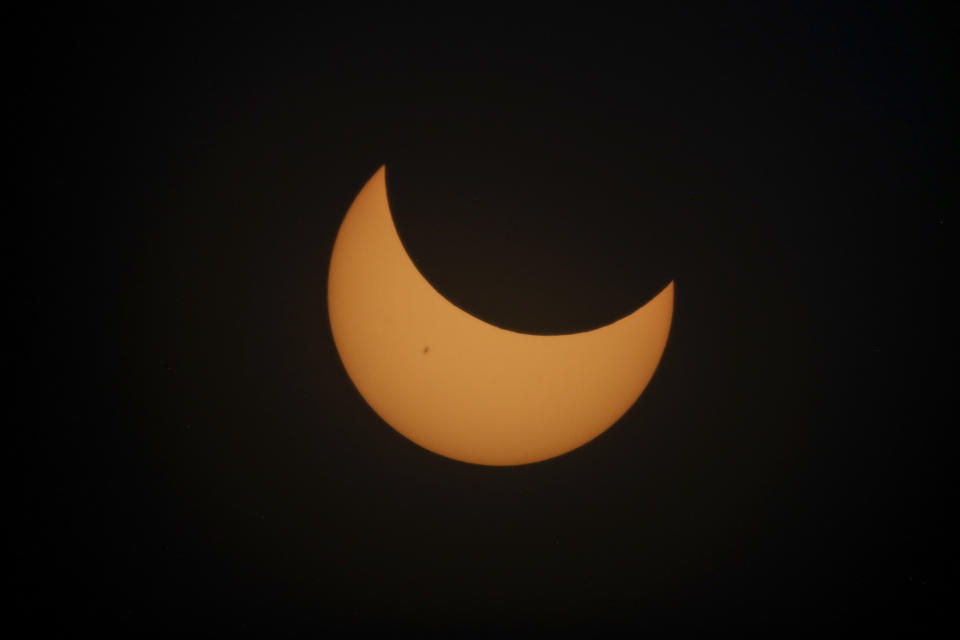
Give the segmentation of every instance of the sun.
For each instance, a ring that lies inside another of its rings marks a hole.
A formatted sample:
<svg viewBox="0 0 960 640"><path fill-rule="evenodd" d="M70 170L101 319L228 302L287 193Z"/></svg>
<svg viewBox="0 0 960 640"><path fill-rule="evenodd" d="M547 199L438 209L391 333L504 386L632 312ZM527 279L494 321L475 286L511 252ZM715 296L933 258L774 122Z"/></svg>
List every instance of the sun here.
<svg viewBox="0 0 960 640"><path fill-rule="evenodd" d="M328 305L333 339L348 375L373 410L399 433L426 449L460 461L489 465L521 465L555 457L589 442L614 424L636 401L654 374L665 348L672 320L674 289L672 282L652 300L621 320L588 332L546 336L513 332L492 325L463 311L439 294L420 273L404 249L390 213L383 166L363 187L345 216L333 247L328 284Z"/></svg>

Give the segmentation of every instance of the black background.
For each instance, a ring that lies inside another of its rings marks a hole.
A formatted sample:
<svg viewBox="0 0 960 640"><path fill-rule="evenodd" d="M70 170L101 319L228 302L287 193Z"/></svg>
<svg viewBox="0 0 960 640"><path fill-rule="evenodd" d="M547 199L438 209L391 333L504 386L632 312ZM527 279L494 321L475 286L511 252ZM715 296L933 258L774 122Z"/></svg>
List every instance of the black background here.
<svg viewBox="0 0 960 640"><path fill-rule="evenodd" d="M28 326L12 350L24 357L14 394L26 407L20 419L24 542L16 544L18 608L37 628L252 631L407 629L450 632L766 629L924 629L941 620L953 559L945 550L942 319L948 128L946 16L924 6L781 4L776 9L747 5L659 14L485 12L460 15L369 8L352 13L101 16L34 15L20 22L14 147L25 198L13 243L23 253L14 288ZM326 275L335 233L354 195L382 163L400 236L423 274L452 302L493 324L529 333L563 333L599 327L636 309L673 280L677 298L671 339L654 380L626 416L598 439L560 458L524 467L475 467L430 454L394 432L371 411L346 377L332 342L326 310Z"/></svg>

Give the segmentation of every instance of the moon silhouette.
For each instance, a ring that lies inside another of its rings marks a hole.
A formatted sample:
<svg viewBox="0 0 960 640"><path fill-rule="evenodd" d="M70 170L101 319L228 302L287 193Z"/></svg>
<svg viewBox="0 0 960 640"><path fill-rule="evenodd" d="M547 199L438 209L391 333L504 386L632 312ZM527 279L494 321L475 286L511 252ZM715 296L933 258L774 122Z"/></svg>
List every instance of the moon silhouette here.
<svg viewBox="0 0 960 640"><path fill-rule="evenodd" d="M432 452L461 461L485 465L518 465L545 460L573 450L603 433L634 404L654 374L666 345L672 319L674 291L672 282L648 303L622 319L592 331L560 335L532 335L502 329L474 317L445 299L419 272L401 243L389 208L384 167L380 168L357 195L342 223L333 248L328 281L328 306L333 339L347 373L363 398L382 419L408 439Z"/></svg>

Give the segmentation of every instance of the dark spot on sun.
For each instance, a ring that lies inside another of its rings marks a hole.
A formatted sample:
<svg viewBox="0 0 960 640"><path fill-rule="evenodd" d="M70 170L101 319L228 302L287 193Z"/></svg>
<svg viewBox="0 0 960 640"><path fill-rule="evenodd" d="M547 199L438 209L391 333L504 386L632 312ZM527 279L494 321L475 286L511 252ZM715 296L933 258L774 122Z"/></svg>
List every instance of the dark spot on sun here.
<svg viewBox="0 0 960 640"><path fill-rule="evenodd" d="M425 346L423 350L423 353L426 354L429 352L429 346Z"/></svg>

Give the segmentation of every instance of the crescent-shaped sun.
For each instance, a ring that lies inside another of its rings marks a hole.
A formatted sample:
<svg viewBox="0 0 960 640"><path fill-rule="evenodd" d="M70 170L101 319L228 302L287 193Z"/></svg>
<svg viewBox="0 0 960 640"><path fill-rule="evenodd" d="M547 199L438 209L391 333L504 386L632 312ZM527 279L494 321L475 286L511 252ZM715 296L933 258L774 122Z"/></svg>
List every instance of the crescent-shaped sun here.
<svg viewBox="0 0 960 640"><path fill-rule="evenodd" d="M636 401L652 377L666 345L672 318L674 290L672 282L650 302L618 321L592 331L548 336L512 332L486 323L455 306L434 289L416 268L403 246L393 221L387 198L384 166L363 187L345 216L334 245L328 279L328 306L334 342L350 379L375 412L398 432L428 450L460 461L488 465L518 465L553 458L589 442L614 424Z"/></svg>

